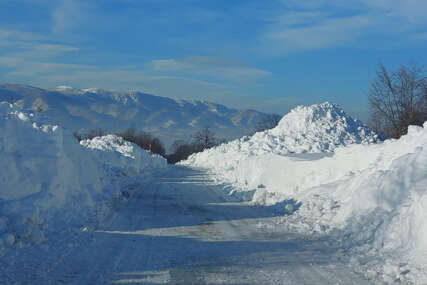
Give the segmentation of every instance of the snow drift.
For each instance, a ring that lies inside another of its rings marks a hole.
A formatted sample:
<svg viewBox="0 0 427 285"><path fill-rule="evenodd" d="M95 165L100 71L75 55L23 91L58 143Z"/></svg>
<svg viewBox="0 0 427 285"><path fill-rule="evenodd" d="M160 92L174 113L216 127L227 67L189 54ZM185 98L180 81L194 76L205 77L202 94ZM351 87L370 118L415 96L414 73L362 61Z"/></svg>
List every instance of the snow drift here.
<svg viewBox="0 0 427 285"><path fill-rule="evenodd" d="M234 184L239 188L249 190L254 189L261 184L267 187L270 192L286 192L291 195L302 187L313 186L340 177L355 167L362 167L365 162L360 160L352 161L353 165L345 166L339 169L321 168L324 175L319 175L313 171L311 160L330 155L337 147L354 144L367 144L376 142L380 140L378 136L360 121L356 120L345 114L343 110L336 105L327 102L322 104L307 107L299 106L283 117L276 128L262 132L258 132L252 136L233 141L191 156L181 164L205 168L214 173L219 180ZM334 166L336 162L326 160L326 164ZM298 168L294 165L295 161L300 161ZM287 181L287 185L276 181Z"/></svg>
<svg viewBox="0 0 427 285"><path fill-rule="evenodd" d="M254 134L252 137L245 137L220 146L211 150L206 151L203 155L207 155L212 152L213 153L230 152L243 153L251 155L266 154L274 154L285 155L291 153L307 153L330 152L337 147L357 143L371 143L379 140L378 135L373 132L360 121L356 120L345 114L341 108L331 103L325 102L326 103L309 106L299 106L292 110L280 120L279 124L275 128Z"/></svg>
<svg viewBox="0 0 427 285"><path fill-rule="evenodd" d="M299 209L281 219L281 224L291 230L310 235L330 237L333 242L339 242L344 254L352 255L354 264L370 277L379 275L387 282L410 281L416 283L427 283L427 121L423 127L410 126L406 135L397 140L387 140L382 143L376 143L379 137L366 127L358 124L333 105L326 103L307 107L298 107L285 116L275 129L223 145L192 156L182 164L210 169L218 181L233 183L237 188L254 191L253 204L266 205L292 199L301 203Z"/></svg>
<svg viewBox="0 0 427 285"><path fill-rule="evenodd" d="M151 154L134 144L124 140L123 138L113 134L86 140L79 141L81 145L89 149L94 150L91 154L97 162L101 162L112 167L119 167L123 169L126 169L130 172L139 172L142 170L152 169L164 167L166 164L166 160L158 154Z"/></svg>
<svg viewBox="0 0 427 285"><path fill-rule="evenodd" d="M82 142L81 146L69 131L59 126L49 124L43 116L26 111L15 105L0 102L0 166L2 170L0 174L0 254L5 247L13 245L22 246L34 242L42 242L47 232L84 224L86 220L97 215L97 211L101 210L100 205L114 196L126 185L125 176L129 181L129 175L140 176L152 168L164 167L167 161L157 156L151 156L141 149L114 136L110 136ZM108 144L113 147L109 149L104 148Z"/></svg>

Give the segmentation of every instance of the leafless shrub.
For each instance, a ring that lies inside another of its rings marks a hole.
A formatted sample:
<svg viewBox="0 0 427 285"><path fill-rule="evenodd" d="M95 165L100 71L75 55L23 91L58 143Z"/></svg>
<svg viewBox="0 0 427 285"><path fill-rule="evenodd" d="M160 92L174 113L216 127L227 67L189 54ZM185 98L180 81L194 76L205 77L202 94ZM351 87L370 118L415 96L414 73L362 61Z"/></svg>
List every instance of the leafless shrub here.
<svg viewBox="0 0 427 285"><path fill-rule="evenodd" d="M398 138L406 133L408 125L422 125L427 119L427 77L423 66L412 64L405 66L401 66L398 70L390 72L380 63L377 73L377 77L372 84L369 95L370 109L370 125L376 131L392 138Z"/></svg>

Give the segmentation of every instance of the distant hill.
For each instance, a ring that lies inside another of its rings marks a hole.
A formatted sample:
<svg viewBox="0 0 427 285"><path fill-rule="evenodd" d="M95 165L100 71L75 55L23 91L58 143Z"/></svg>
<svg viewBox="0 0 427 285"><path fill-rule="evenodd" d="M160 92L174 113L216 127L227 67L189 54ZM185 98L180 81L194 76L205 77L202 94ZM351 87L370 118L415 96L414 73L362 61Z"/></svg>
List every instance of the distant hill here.
<svg viewBox="0 0 427 285"><path fill-rule="evenodd" d="M94 88L88 89L79 89L63 86L48 90L26 85L16 84L1 84L0 89L0 101L14 102L21 106L43 113L53 121L73 131L78 131L83 133L95 128L100 128L106 131L119 131L131 127L148 131L160 138L167 147L176 139L188 140L190 135L206 126L216 133L217 137L229 140L251 133L256 123L266 118L267 114L252 110L240 110L228 108L223 105L202 101L189 101L151 95L135 91L123 92L98 89Z"/></svg>

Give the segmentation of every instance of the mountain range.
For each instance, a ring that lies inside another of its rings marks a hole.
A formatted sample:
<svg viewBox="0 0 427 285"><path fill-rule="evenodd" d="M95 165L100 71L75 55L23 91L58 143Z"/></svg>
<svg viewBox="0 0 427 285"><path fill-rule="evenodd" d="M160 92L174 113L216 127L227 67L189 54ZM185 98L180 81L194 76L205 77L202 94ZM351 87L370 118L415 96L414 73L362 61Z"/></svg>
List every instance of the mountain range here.
<svg viewBox="0 0 427 285"><path fill-rule="evenodd" d="M263 120L270 115L253 110L240 110L229 108L223 105L204 101L189 101L152 95L136 91L123 92L93 88L87 89L76 89L66 86L61 86L50 89L46 89L20 84L0 84L0 101L7 101L37 112L41 112L52 121L66 128L83 134L93 129L100 128L106 132L121 131L130 127L149 132L158 138L168 147L176 140L188 141L193 133L205 127L209 127L215 134L217 138L228 140L237 138L252 133L256 123Z"/></svg>

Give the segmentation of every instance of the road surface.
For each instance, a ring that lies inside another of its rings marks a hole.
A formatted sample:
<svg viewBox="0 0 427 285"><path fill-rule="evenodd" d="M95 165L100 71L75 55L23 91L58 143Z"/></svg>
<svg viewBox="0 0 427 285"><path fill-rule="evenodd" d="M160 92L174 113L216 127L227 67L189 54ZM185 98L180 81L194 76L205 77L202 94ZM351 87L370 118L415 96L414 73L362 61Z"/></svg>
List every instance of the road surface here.
<svg viewBox="0 0 427 285"><path fill-rule="evenodd" d="M41 246L16 251L15 255L1 261L2 269L0 274L1 284L370 284L366 279L351 270L345 258L336 254L337 249L331 241L315 240L284 231L276 222L278 216L284 214L275 207L253 207L227 194L222 185L214 185L205 172L182 167L173 167L149 181L133 185L128 200L114 203L114 210L97 225L87 228L82 224L82 231L72 231L59 234L57 238Z"/></svg>

